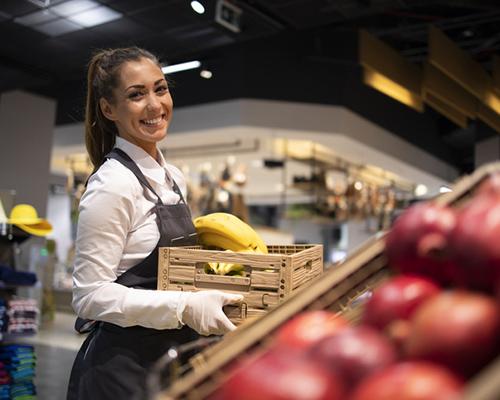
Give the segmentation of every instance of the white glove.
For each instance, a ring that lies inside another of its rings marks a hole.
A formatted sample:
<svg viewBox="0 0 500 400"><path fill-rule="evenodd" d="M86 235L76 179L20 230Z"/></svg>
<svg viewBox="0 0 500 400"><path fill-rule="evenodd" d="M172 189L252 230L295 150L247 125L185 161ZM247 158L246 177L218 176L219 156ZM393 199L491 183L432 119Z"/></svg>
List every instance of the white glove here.
<svg viewBox="0 0 500 400"><path fill-rule="evenodd" d="M177 309L177 317L181 323L187 325L202 335L221 335L237 328L227 317L221 308L225 305L240 302L244 299L242 295L225 293L217 290L205 290L196 292L182 292Z"/></svg>

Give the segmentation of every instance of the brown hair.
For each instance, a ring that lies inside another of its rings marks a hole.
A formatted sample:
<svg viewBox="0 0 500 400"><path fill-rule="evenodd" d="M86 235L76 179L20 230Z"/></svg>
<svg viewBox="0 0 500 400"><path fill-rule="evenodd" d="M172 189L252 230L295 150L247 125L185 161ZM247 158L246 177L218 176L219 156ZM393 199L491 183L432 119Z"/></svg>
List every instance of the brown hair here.
<svg viewBox="0 0 500 400"><path fill-rule="evenodd" d="M104 116L100 108L99 102L100 98L104 98L111 103L113 103L113 90L119 85L119 72L120 68L125 62L134 61L138 61L144 57L153 61L160 67L160 63L157 57L148 51L137 47L130 47L126 48L121 48L101 50L94 54L88 65L87 84L87 92L85 116L85 141L88 154L93 165L93 173L103 164L105 155L114 147L117 130L115 124Z"/></svg>

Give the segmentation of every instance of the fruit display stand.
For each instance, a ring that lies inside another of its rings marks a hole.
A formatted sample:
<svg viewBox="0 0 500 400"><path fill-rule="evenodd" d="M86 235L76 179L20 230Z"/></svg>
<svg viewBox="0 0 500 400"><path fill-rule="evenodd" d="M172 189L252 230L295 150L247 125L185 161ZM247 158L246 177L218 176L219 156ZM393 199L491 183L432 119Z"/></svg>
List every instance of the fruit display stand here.
<svg viewBox="0 0 500 400"><path fill-rule="evenodd" d="M231 306L225 307L225 312L237 326L247 319L252 319L262 316L274 307L286 300L289 296L303 285L319 275L323 273L323 245L269 245L267 254L230 252L213 250L204 250L197 246L183 247L165 247L159 249L158 282L158 290L170 290L191 291L211 289L217 289L232 293L242 294L245 298L239 307ZM244 266L244 276L225 276L205 273L205 266L208 262L240 264Z"/></svg>
<svg viewBox="0 0 500 400"><path fill-rule="evenodd" d="M334 269L329 270L302 288L287 300L259 319L228 335L221 341L204 352L207 356L195 369L176 381L168 389L157 396L157 400L182 399L202 399L207 397L228 378L227 372L234 364L250 353L263 352L272 344L273 334L284 324L300 312L314 310L327 310L338 312L351 321L356 321L361 313L363 296L371 291L392 274L388 267L384 252L385 234L374 238L349 256L347 260ZM491 400L500 398L500 359L496 359L467 382L463 400ZM441 204L457 206L467 199L480 182L490 174L500 170L500 163L494 163L479 169L471 175L463 178L454 186L454 190L435 200Z"/></svg>

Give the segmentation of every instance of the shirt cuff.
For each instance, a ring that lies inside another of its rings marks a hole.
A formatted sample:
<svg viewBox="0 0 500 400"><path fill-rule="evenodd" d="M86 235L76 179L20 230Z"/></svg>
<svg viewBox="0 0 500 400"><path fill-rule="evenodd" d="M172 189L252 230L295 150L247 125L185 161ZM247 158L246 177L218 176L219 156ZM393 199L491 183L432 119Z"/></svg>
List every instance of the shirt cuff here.
<svg viewBox="0 0 500 400"><path fill-rule="evenodd" d="M123 304L123 314L129 325L138 325L150 328L159 329L176 329L181 328L182 324L178 317L177 310L184 292L178 291L167 291L149 290L129 288Z"/></svg>

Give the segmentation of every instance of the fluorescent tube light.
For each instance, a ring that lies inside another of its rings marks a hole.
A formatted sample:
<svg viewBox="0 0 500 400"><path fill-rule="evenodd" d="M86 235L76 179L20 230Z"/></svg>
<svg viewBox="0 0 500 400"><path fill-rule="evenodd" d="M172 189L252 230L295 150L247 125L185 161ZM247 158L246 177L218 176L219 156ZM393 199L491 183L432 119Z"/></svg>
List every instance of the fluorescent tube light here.
<svg viewBox="0 0 500 400"><path fill-rule="evenodd" d="M197 60L194 61L186 62L178 64L169 65L162 67L162 72L165 74L169 74L182 71L198 68L201 66L201 62Z"/></svg>

